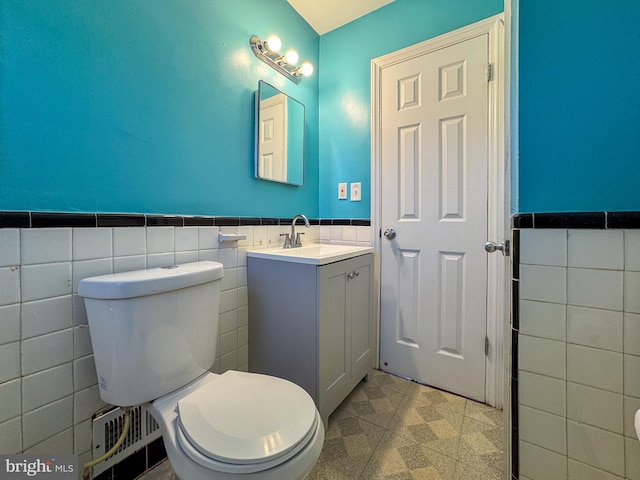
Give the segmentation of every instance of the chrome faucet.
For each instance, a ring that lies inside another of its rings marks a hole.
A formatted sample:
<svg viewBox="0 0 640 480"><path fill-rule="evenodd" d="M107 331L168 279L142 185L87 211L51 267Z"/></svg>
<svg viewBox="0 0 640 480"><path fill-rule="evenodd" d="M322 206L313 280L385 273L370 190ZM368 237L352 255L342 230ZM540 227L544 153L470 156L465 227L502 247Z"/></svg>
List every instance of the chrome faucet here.
<svg viewBox="0 0 640 480"><path fill-rule="evenodd" d="M299 235L303 235L305 233L295 233L295 226L296 222L300 219L304 220L305 226L309 229L310 225L308 218L302 214L298 214L293 218L291 226L291 231L290 238L286 233L287 236L284 243L284 248L293 248L302 247L302 243Z"/></svg>

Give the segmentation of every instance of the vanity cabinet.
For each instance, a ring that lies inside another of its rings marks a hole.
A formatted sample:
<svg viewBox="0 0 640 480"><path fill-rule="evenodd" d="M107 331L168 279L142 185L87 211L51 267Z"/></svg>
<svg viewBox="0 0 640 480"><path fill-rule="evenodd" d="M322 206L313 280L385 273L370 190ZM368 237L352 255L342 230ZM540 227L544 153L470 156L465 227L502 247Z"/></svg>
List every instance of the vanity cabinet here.
<svg viewBox="0 0 640 480"><path fill-rule="evenodd" d="M372 371L374 334L373 315L373 255L369 253L320 266L287 261L248 257L249 333L249 371L268 374L291 380L303 387L313 398L325 423L329 416L359 382Z"/></svg>

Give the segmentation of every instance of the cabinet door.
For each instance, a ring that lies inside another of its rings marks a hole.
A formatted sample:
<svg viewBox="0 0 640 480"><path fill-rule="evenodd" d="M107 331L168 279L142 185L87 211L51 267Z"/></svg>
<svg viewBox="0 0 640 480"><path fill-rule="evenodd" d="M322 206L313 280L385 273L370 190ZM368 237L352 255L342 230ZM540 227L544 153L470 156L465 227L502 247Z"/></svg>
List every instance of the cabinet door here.
<svg viewBox="0 0 640 480"><path fill-rule="evenodd" d="M318 271L319 279L318 283L319 287L319 385L321 399L329 399L343 388L350 378L348 352L350 332L347 328L347 289L348 283L346 265L349 261L344 261L320 267Z"/></svg>
<svg viewBox="0 0 640 480"><path fill-rule="evenodd" d="M347 276L348 302L348 308L350 323L350 376L356 374L364 365L371 366L373 336L372 313L373 274L372 270L371 255L362 256L361 261L356 264Z"/></svg>

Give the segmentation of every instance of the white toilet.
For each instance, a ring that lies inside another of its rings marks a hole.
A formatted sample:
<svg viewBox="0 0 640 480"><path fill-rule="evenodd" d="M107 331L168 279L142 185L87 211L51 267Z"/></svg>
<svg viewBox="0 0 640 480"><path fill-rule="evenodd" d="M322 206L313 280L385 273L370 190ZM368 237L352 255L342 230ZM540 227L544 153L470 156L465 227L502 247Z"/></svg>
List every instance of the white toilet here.
<svg viewBox="0 0 640 480"><path fill-rule="evenodd" d="M305 478L318 458L324 441L324 427L312 398L300 387L288 381L270 376L233 371L219 375L208 372L214 362L219 320L220 282L223 276L223 265L216 262L205 261L175 266L87 278L80 282L78 292L85 300L101 397L105 402L119 406L130 406L150 402L149 411L160 425L169 460L177 476L184 480L227 479L293 480Z"/></svg>

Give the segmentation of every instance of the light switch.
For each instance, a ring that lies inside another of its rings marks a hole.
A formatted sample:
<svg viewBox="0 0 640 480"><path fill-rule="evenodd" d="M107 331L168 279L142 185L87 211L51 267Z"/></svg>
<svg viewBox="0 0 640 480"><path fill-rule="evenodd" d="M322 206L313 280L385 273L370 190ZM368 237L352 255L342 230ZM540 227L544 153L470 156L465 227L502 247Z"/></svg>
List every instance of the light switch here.
<svg viewBox="0 0 640 480"><path fill-rule="evenodd" d="M361 201L361 182L350 183L351 194L350 197L351 201Z"/></svg>
<svg viewBox="0 0 640 480"><path fill-rule="evenodd" d="M347 183L339 183L338 186L338 199L347 199Z"/></svg>

